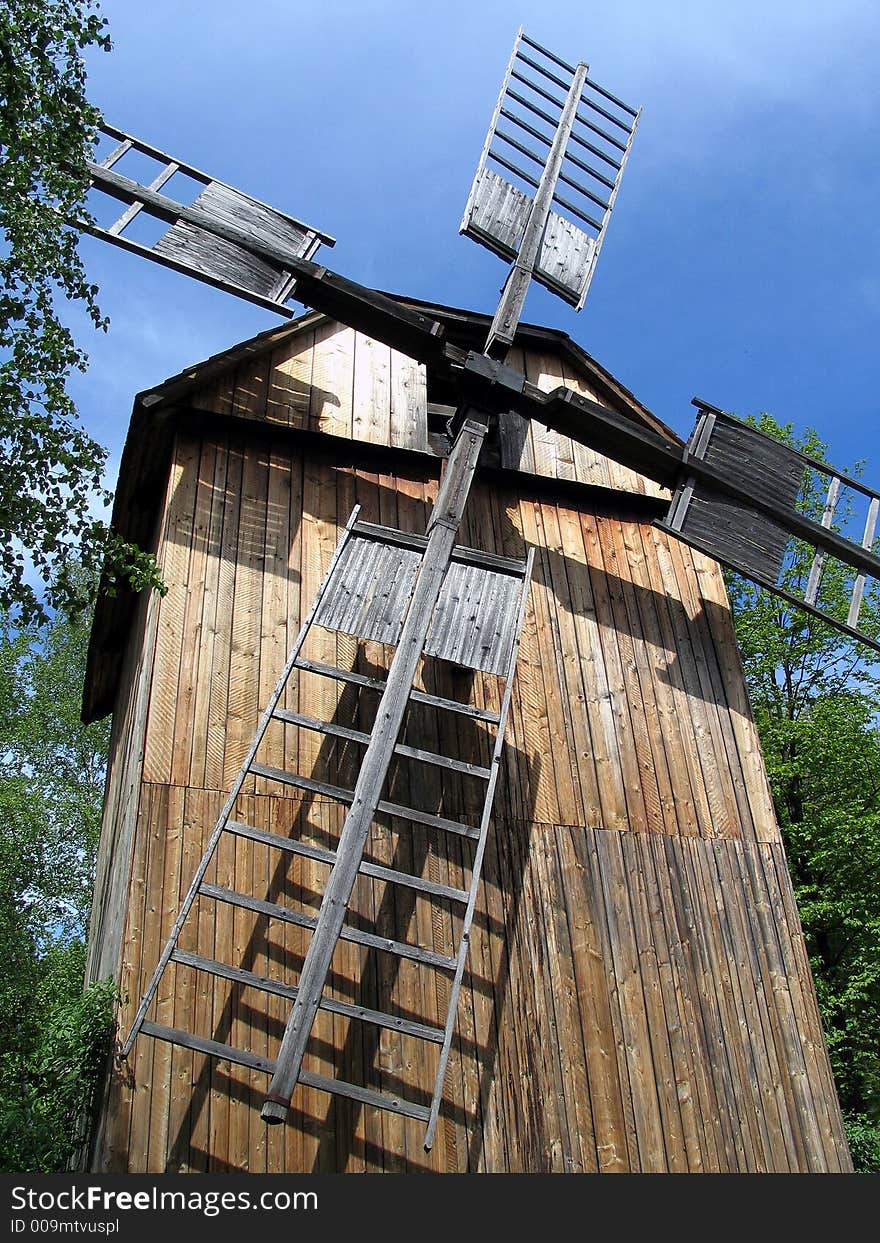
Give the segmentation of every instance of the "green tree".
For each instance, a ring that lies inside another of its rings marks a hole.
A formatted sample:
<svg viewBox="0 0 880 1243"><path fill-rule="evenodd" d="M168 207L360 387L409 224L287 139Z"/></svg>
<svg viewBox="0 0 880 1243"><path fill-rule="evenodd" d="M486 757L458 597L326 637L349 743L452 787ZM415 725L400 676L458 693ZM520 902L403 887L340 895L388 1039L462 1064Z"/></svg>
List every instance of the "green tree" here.
<svg viewBox="0 0 880 1243"><path fill-rule="evenodd" d="M880 1169L880 729L880 680L870 649L734 574L728 583L747 680L808 947L838 1091L847 1120L854 1156L862 1168ZM819 603L839 618L845 619L853 580L852 570L829 559L824 568ZM796 594L804 594L814 550L797 541L791 541L781 584ZM825 447L811 431L796 442L790 426L780 426L766 414L757 422L762 430L825 461ZM803 489L801 508L817 521L821 517L827 481L811 471ZM880 635L880 600L875 584L866 594L860 624L873 637ZM852 516L844 503L834 526L849 531Z"/></svg>
<svg viewBox="0 0 880 1243"><path fill-rule="evenodd" d="M0 1168L17 1171L62 1169L80 1137L77 1132L105 1057L113 1014L113 991L106 983L83 992L85 940L100 820L108 739L107 722L84 726L79 719L88 630L86 614L73 619L58 615L53 622L16 631L7 618L0 619L0 728L4 744L0 756L0 949L3 959L0 988Z"/></svg>
<svg viewBox="0 0 880 1243"><path fill-rule="evenodd" d="M0 0L0 607L17 609L24 619L45 618L44 605L69 607L77 584L66 571L73 560L95 567L109 556L108 583L130 578L136 588L156 581L152 559L112 537L93 511L110 498L101 484L106 452L82 427L66 386L73 371L85 371L87 358L57 314L59 299L82 303L96 328L106 327L96 302L97 288L87 280L77 248L78 235L68 222L83 218L89 182L87 166L100 116L86 99L84 49L109 49L110 43L95 0Z"/></svg>

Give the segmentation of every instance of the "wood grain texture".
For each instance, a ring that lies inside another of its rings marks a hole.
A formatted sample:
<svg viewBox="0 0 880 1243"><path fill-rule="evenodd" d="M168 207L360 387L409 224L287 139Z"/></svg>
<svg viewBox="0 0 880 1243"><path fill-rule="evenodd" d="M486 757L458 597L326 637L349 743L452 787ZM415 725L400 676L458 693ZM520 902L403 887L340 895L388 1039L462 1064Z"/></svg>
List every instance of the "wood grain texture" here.
<svg viewBox="0 0 880 1243"><path fill-rule="evenodd" d="M429 452L426 369L403 354L361 333L328 321L295 334L273 351L260 353L239 363L228 378L219 377L189 398L193 408L230 411L241 416L322 432L368 443ZM498 447L502 466L550 478L558 478L654 496L666 496L664 490L649 480L568 438L510 412L500 415ZM545 392L564 385L585 396L599 400L588 373L550 353L515 346L507 361Z"/></svg>
<svg viewBox="0 0 880 1243"><path fill-rule="evenodd" d="M468 504L462 541L503 556L537 553L503 767L437 1141L426 1156L419 1123L300 1087L287 1125L267 1131L258 1117L266 1075L143 1037L110 1083L95 1140L94 1168L104 1170L832 1170L850 1168L803 943L717 566L671 541L619 504L530 498L511 489L478 485ZM284 444L179 436L161 522L160 556L171 590L145 607L143 627L133 633L117 715L92 958L95 973L117 973L134 1008L291 641L355 502L366 519L421 532L437 485L437 468L425 457L385 475ZM178 965L168 972L153 1018L266 1057L276 1053L289 1003L260 990ZM426 1102L437 1049L408 1035L321 1011L305 1068ZM181 948L291 985L297 982L309 934L301 928L202 897L184 930ZM429 1024L443 1023L447 992L443 975L355 943L341 943L331 964L330 995ZM242 839L224 841L206 879L309 914L317 912L327 865ZM361 875L350 915L352 926L448 955L455 950L459 907ZM466 886L473 846L469 841L380 816L370 831L369 860L443 885ZM242 797L239 819L332 851L345 810L324 795L292 797L262 777ZM276 721L266 738L263 762L352 788L362 747ZM474 779L397 758L389 775L388 798L472 823L480 798ZM289 686L285 708L368 732L377 695L303 671ZM425 706L407 723L404 742L482 765L488 756L486 725ZM387 672L391 648L318 630L306 656L377 678ZM496 679L426 659L418 680L427 691L498 710ZM259 389L236 384L230 402Z"/></svg>

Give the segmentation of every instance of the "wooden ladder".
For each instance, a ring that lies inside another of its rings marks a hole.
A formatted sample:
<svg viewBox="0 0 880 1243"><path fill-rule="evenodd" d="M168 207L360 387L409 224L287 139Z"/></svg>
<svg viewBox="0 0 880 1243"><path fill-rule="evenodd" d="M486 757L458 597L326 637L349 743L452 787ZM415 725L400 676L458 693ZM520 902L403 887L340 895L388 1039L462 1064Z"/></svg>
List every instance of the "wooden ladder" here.
<svg viewBox="0 0 880 1243"><path fill-rule="evenodd" d="M318 917L205 881L206 873L223 834L246 838L286 854L318 861L331 869L354 864L358 874L464 908L457 952L450 956L343 924L331 941L345 940L446 973L452 980L444 1026L435 1026L326 996L323 987L315 1007L440 1046L430 1106L297 1068L294 1082L425 1122L425 1150L433 1145L450 1052L497 781L534 555L520 562L456 547L424 652L496 675L500 681L500 708L498 712L410 687L408 701L484 722L495 731L489 766L481 766L397 741L393 754L420 763L466 774L484 783L481 818L477 827L381 798L374 813L456 836L474 846L468 887L459 889L363 859L345 859L341 853L250 825L233 814L247 778L252 776L351 805L354 791L259 762L258 754L272 720L370 747L371 734L286 710L279 705L294 669L382 693L385 681L309 659L302 652L313 626L386 642L399 631L426 538L359 521L355 507L264 712L240 770L223 807L144 994L121 1052L126 1057L139 1033L274 1075L275 1060L202 1036L150 1021L146 1018L168 964L173 963L296 1002L300 988L178 948L181 933L197 898L224 903L310 930L313 943L326 929L329 903L323 900ZM466 616L455 603L467 599Z"/></svg>

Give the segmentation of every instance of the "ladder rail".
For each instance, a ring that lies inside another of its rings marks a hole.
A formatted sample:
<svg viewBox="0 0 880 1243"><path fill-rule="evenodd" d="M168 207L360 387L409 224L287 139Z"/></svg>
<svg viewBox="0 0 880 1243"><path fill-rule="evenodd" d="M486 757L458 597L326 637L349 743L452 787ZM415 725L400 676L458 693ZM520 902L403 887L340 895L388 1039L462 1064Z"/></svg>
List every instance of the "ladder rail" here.
<svg viewBox="0 0 880 1243"><path fill-rule="evenodd" d="M469 898L463 919L461 936L452 986L429 1116L425 1132L424 1145L426 1151L430 1151L434 1141L457 1013L459 999L470 942L470 932L474 917L494 798L499 773L512 694L512 685L526 612L534 558L534 548L529 548L521 598L506 676L498 726L491 763L491 774L486 790L479 838L472 866Z"/></svg>
<svg viewBox="0 0 880 1243"><path fill-rule="evenodd" d="M142 999L121 1051L121 1057L127 1057L137 1036L177 942L184 923L195 900L212 857L253 763L255 757L311 626L315 615L343 551L350 538L361 507L356 504L343 531L327 571L297 636L280 677L259 722L249 749L221 812Z"/></svg>

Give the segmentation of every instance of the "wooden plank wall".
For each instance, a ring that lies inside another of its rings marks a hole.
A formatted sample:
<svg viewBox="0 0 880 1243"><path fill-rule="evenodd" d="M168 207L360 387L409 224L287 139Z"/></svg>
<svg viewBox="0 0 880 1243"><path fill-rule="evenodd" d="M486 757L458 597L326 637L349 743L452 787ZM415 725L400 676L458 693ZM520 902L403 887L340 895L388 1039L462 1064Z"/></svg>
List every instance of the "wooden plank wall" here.
<svg viewBox="0 0 880 1243"><path fill-rule="evenodd" d="M191 400L194 407L256 418L283 425L379 444L428 451L426 380L425 368L382 343L331 321L298 332L275 350L245 360L235 370L197 392Z"/></svg>
<svg viewBox="0 0 880 1243"><path fill-rule="evenodd" d="M197 393L192 402L198 408L243 414L272 422L372 443L429 451L427 427L427 388L425 368L377 341L330 321L293 336L276 350L245 361L230 375ZM501 466L547 477L567 479L642 494L667 495L658 484L547 428L510 413L500 416ZM586 373L555 355L516 348L507 361L545 392L564 385L593 400L601 400Z"/></svg>
<svg viewBox="0 0 880 1243"><path fill-rule="evenodd" d="M667 539L628 511L625 496L611 509L478 487L469 503L464 540L514 557L534 545L537 560L493 829L437 1144L428 1157L418 1124L300 1088L287 1126L267 1129L258 1117L265 1076L141 1037L112 1082L93 1162L97 1170L830 1170L850 1168L810 975L717 565ZM127 1025L299 623L355 501L366 519L421 531L437 486L430 459L384 475L316 451L178 435L165 515L163 561L170 590L159 606L121 967ZM271 1057L287 1015L284 1001L178 967L163 979L155 1018ZM424 1101L433 1077L434 1047L322 1012L311 1043L308 1067ZM182 946L293 984L306 946L302 931L201 899ZM433 1022L443 1019L447 986L442 975L343 943L332 963L335 996ZM325 869L305 859L287 865L262 845L230 838L221 846L209 880L306 910L317 910ZM451 953L457 920L449 909L360 878L351 923ZM369 857L446 883L462 884L468 846L392 822L373 826ZM323 799L289 799L264 782L248 789L240 814L250 823L332 847L341 827L341 809ZM280 726L267 740L266 761L350 785L355 759L315 735ZM397 802L419 797L445 815L474 816L479 797L466 780L415 777L402 762L389 787ZM287 693L289 708L370 728L370 704L305 674ZM465 758L485 758L486 739L468 723L426 714L417 728L421 744ZM369 673L388 667L388 650L318 631L312 656ZM497 703L494 680L426 666L425 684L442 694ZM218 405L236 400L236 382L213 397Z"/></svg>

